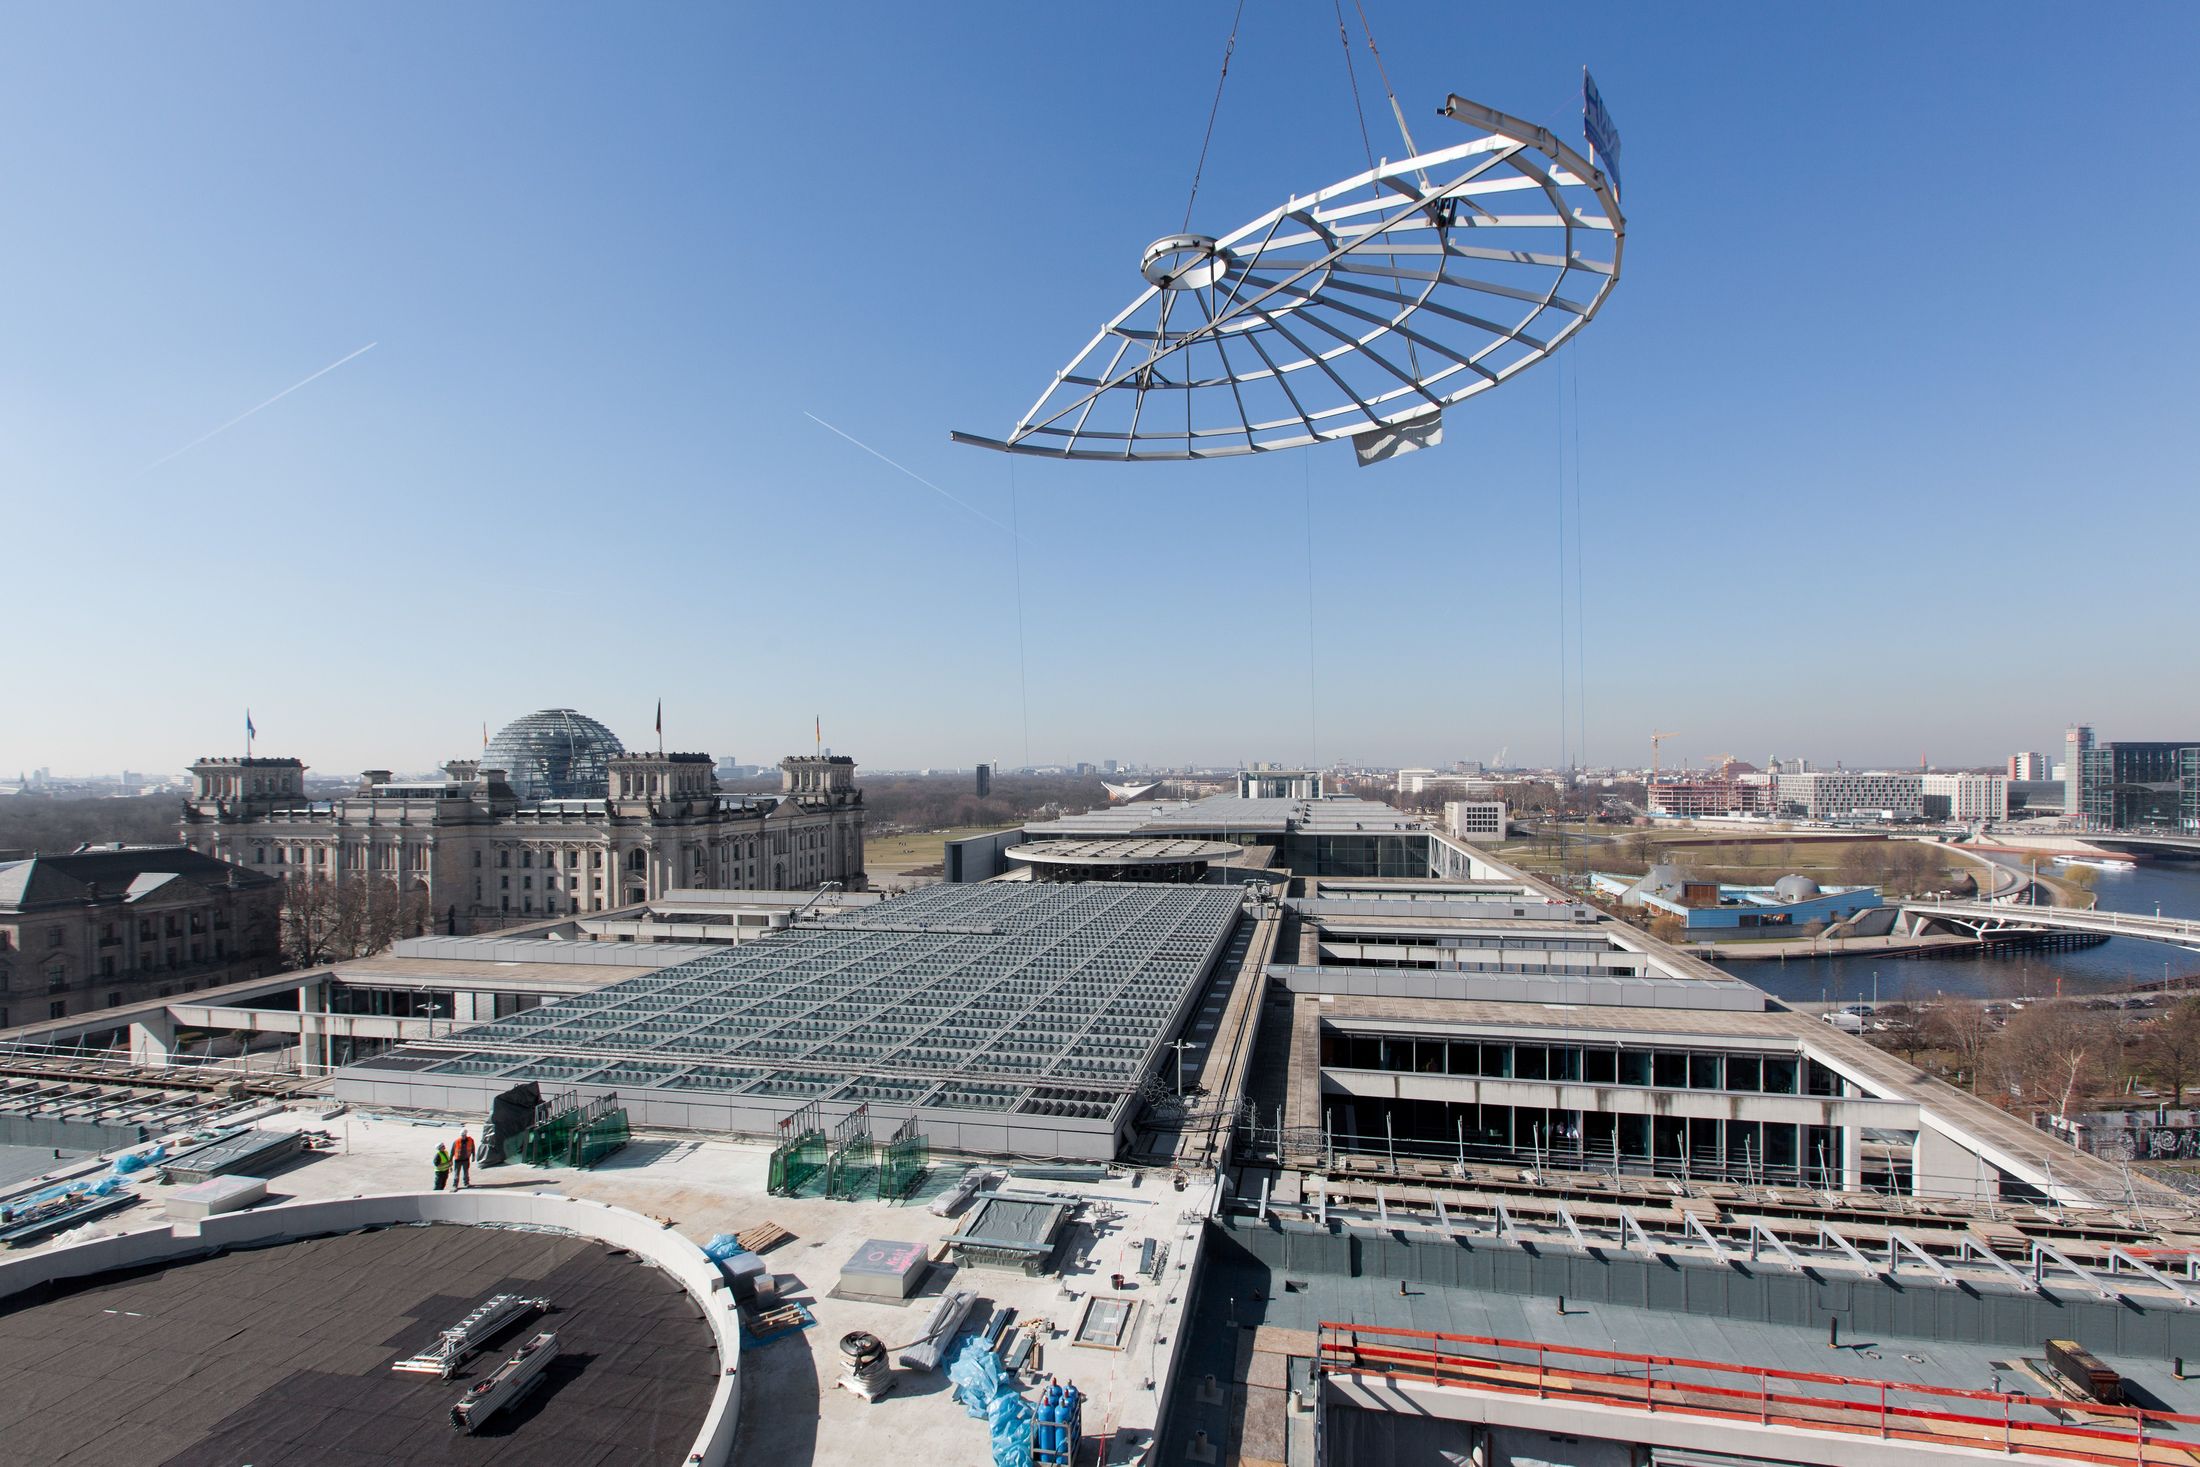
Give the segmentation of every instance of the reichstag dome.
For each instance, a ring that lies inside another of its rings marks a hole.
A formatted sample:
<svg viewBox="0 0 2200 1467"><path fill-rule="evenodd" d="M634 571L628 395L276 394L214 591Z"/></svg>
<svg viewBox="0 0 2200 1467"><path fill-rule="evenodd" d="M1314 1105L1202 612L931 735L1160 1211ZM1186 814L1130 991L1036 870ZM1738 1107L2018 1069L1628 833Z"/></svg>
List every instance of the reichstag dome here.
<svg viewBox="0 0 2200 1467"><path fill-rule="evenodd" d="M617 736L601 723L566 707L533 712L508 724L489 741L482 759L483 768L504 769L516 794L525 801L552 799L602 799L608 794L608 760L626 751Z"/></svg>

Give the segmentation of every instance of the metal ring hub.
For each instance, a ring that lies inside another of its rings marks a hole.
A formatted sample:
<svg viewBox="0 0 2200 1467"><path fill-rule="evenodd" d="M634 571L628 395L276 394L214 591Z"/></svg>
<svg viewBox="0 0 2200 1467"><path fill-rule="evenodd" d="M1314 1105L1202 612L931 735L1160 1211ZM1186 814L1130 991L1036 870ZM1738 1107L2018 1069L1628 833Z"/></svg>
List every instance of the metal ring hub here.
<svg viewBox="0 0 2200 1467"><path fill-rule="evenodd" d="M1162 238L1149 245L1142 258L1141 273L1149 283L1161 289L1175 291L1204 288L1214 285L1227 276L1233 263L1230 253L1211 235L1182 234Z"/></svg>

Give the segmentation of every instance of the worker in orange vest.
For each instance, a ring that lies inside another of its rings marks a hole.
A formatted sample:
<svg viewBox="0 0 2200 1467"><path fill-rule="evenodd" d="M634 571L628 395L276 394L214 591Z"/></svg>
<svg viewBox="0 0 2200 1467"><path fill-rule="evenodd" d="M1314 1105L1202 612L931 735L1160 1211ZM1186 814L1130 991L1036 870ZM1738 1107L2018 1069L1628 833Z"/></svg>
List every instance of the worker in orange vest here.
<svg viewBox="0 0 2200 1467"><path fill-rule="evenodd" d="M462 1130L461 1135L452 1146L452 1190L469 1185L471 1161L476 1149L476 1144L469 1131Z"/></svg>

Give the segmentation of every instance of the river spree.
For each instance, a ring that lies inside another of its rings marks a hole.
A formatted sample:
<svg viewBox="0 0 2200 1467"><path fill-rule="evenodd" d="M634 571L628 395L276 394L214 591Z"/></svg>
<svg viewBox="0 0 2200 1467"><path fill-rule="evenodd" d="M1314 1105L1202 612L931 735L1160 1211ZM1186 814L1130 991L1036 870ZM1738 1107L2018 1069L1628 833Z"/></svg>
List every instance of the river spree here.
<svg viewBox="0 0 2200 1467"><path fill-rule="evenodd" d="M2073 950L1927 958L1835 957L1786 961L1751 961L1724 965L1726 970L1785 1000L1870 1001L1876 973L1879 999L1915 1001L1941 995L1995 998L2093 994L2164 979L2191 979L2200 992L2200 953L2128 938L2114 938L2096 946ZM2098 871L2097 904L2107 910L2200 919L2200 863L2164 862L2126 872Z"/></svg>

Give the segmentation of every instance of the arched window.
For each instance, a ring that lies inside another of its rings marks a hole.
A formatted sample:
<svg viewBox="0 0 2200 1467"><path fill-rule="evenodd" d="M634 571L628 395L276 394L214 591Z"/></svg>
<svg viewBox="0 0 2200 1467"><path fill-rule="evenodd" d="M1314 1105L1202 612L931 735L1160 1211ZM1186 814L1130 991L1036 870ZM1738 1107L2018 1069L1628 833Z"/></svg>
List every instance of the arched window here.
<svg viewBox="0 0 2200 1467"><path fill-rule="evenodd" d="M647 857L645 849L636 848L630 852L627 861L627 869L634 872L645 872L647 865Z"/></svg>

